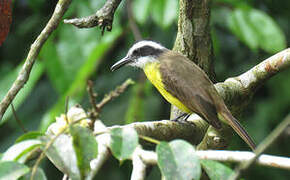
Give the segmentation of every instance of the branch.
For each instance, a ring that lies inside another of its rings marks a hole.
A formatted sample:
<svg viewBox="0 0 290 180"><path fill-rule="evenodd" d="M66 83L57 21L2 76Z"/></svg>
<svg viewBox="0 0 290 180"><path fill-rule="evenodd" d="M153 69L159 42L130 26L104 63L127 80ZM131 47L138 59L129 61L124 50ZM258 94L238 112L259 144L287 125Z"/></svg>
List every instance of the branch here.
<svg viewBox="0 0 290 180"><path fill-rule="evenodd" d="M104 134L103 134L96 137L96 139L98 143L98 153L97 158L91 161L90 165L92 170L89 176L93 178L95 176L102 166L110 156L111 154L109 149L110 145L110 134L106 134L108 133Z"/></svg>
<svg viewBox="0 0 290 180"><path fill-rule="evenodd" d="M98 141L98 155L96 159L91 162L91 167L92 171L89 177L93 178L95 174L99 171L101 167L105 162L111 155L110 151L111 137L109 131L114 128L134 128L139 135L149 135L159 130L161 137L163 131L165 136L168 136L169 126L173 126L170 128L179 127L183 127L188 126L189 122L184 124L165 120L161 121L153 122L144 122L134 123L126 125L120 126L106 127L100 120L95 122L94 127L94 134L101 134L96 136L96 140ZM145 179L146 173L146 167L152 165L157 165L157 154L153 151L144 150L140 145L135 150L130 158L133 164L133 169L131 177L132 180L141 180ZM230 151L218 150L209 150L205 151L196 151L197 156L201 159L210 160L215 160L225 162L243 162L251 159L256 156L254 153L250 152ZM290 158L274 156L270 155L262 155L257 159L256 163L260 165L279 168L286 169L290 169ZM198 122L199 118L193 120L190 116L192 122ZM174 130L170 132L173 134L176 132ZM186 136L189 132L185 132ZM203 128L207 130L207 127ZM162 129L165 127L166 129ZM194 134L192 137L194 138Z"/></svg>
<svg viewBox="0 0 290 180"><path fill-rule="evenodd" d="M233 111L239 112L247 106L251 99L254 94L261 85L262 85L269 79L276 74L290 67L290 47L270 57L239 76L226 79L223 83L217 83L215 86L220 94L224 99L226 103L231 105Z"/></svg>
<svg viewBox="0 0 290 180"><path fill-rule="evenodd" d="M57 27L61 19L71 2L71 0L59 0L51 18L45 27L37 38L31 46L30 50L28 54L25 62L17 77L17 78L12 85L8 92L3 99L0 104L0 120L1 120L8 107L21 89L27 81L28 81L31 70L36 59L40 51L40 50L45 42L51 34Z"/></svg>
<svg viewBox="0 0 290 180"><path fill-rule="evenodd" d="M197 64L208 74L211 79L214 79L215 75L213 69L213 54L210 33L209 18L210 20L210 10L209 1L207 0L200 2L188 0L180 0L179 18L178 23L178 31L173 50L177 51L185 55ZM287 49L266 60L260 64L240 76L228 79L222 83L217 83L215 86L219 93L224 99L226 103L234 115L241 113L243 109L247 106L255 92L263 82L278 72L288 67L289 65L289 49ZM218 131L212 127L210 127L199 147L199 149L217 149L225 147L230 136L231 130L225 126L221 131ZM171 119L177 117L180 113L176 107L172 106L171 113Z"/></svg>
<svg viewBox="0 0 290 180"><path fill-rule="evenodd" d="M111 154L109 149L111 141L111 138L109 133L106 133L96 136L96 140L98 143L98 154L96 159L92 160L90 164L91 170L91 171L88 178L86 179L93 179L93 178L97 173L105 162L110 156ZM107 131L107 127L103 124L101 120L97 120L94 124L94 133L97 132L105 132Z"/></svg>
<svg viewBox="0 0 290 180"><path fill-rule="evenodd" d="M143 155L141 155L144 151L141 147L137 147L134 152L132 156L132 160L133 168L131 176L131 180L144 180L146 176L146 165L142 158L140 157Z"/></svg>
<svg viewBox="0 0 290 180"><path fill-rule="evenodd" d="M140 145L135 150L130 159L132 160L133 165L133 169L131 177L132 180L141 180L145 179L146 171L146 167L152 165L157 165L157 154L153 151L144 150ZM205 151L196 151L196 155L201 159L208 160L213 160L225 162L244 162L253 158L255 154L251 152L232 151L216 150L207 150ZM99 145L98 151L99 153L97 159L91 162L91 167L94 173L95 174L101 167L111 154L109 149L111 140L111 137L109 133L105 133L96 137ZM259 165L284 169L290 169L290 158L274 156L270 155L261 155L256 162ZM94 133L103 132L108 132L108 130L115 127L108 128L96 127L100 125L95 125L95 129L99 129ZM121 128L132 128L126 125Z"/></svg>
<svg viewBox="0 0 290 180"><path fill-rule="evenodd" d="M215 84L215 87L227 105L231 110L234 115L240 114L247 106L254 94L260 86L266 82L271 77L285 69L290 67L290 47L272 56L239 76L229 78L223 82ZM218 131L214 128L210 126L206 135L201 143L198 147L198 149L217 149L224 148L227 144L227 137L229 137L229 130L225 129Z"/></svg>
<svg viewBox="0 0 290 180"><path fill-rule="evenodd" d="M193 144L198 144L201 140L206 132L208 125L205 121L201 119L197 116L192 116L187 120L188 122L186 123L176 122L168 120L157 121L143 122L137 122L125 125L119 125L121 126L115 125L107 128L110 130L110 129L119 128L134 128L140 136L141 135L151 137L158 140L163 141L169 141L175 139L183 139Z"/></svg>
<svg viewBox="0 0 290 180"><path fill-rule="evenodd" d="M66 19L65 18L64 23L69 24L71 24L79 28L90 28L96 26L100 26L101 30L102 28L102 33L103 35L105 28L107 31L111 31L113 22L114 14L121 1L122 0L107 0L104 6L94 14L86 17L80 18L70 19Z"/></svg>
<svg viewBox="0 0 290 180"><path fill-rule="evenodd" d="M207 150L205 151L198 151L196 152L200 159L210 160L214 160L224 162L244 162L252 159L255 155L253 152L232 151L218 150ZM257 159L256 164L269 167L272 167L284 169L290 169L290 158L270 155L262 155Z"/></svg>
<svg viewBox="0 0 290 180"><path fill-rule="evenodd" d="M206 160L212 160L224 162L237 162L235 163L244 162L252 159L255 155L253 152L239 151L216 150L215 150L199 150L201 151L196 151L196 155L201 159ZM272 167L289 170L290 168L290 158L268 155L262 155L257 159L256 164L269 167ZM142 153L140 153L142 160L147 164L157 164L157 155L155 152L151 151L142 150Z"/></svg>
<svg viewBox="0 0 290 180"><path fill-rule="evenodd" d="M92 109L88 111L89 117L94 120L96 120L96 119L98 115L98 111L96 103L97 93L94 92L93 87L93 82L92 80L88 80L87 83L87 90L89 97L89 99Z"/></svg>
<svg viewBox="0 0 290 180"><path fill-rule="evenodd" d="M112 100L117 97L125 91L128 87L130 85L134 84L134 81L131 79L127 79L123 84L119 86L114 90L112 91L102 99L102 101L98 104L96 106L97 111L100 112L104 105L111 101Z"/></svg>
<svg viewBox="0 0 290 180"><path fill-rule="evenodd" d="M196 155L201 159L206 160L212 160L224 162L237 162L235 163L244 162L252 159L255 155L253 152L239 151L216 150L215 150L199 150L201 151L196 151ZM269 167L273 167L277 168L290 170L290 158L270 155L262 155L257 159L256 164ZM139 153L143 161L147 164L157 164L157 155L155 152L151 151L142 150L142 153Z"/></svg>
<svg viewBox="0 0 290 180"><path fill-rule="evenodd" d="M229 179L235 180L239 178L242 173L243 172L247 170L259 157L273 142L277 139L290 124L290 115L288 115L267 137L267 139L266 137L260 145L259 143L259 145L255 151L255 156L254 156L247 161L243 163L237 168L236 169L235 174Z"/></svg>

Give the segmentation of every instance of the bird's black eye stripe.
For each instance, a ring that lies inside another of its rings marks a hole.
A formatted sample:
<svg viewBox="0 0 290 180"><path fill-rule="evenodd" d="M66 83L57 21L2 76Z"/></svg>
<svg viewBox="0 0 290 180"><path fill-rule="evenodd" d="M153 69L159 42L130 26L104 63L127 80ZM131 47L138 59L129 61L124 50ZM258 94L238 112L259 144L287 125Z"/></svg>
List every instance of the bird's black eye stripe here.
<svg viewBox="0 0 290 180"><path fill-rule="evenodd" d="M135 50L134 50L132 54L132 55L136 56L140 55L140 48L139 48Z"/></svg>
<svg viewBox="0 0 290 180"><path fill-rule="evenodd" d="M154 48L150 46L144 46L142 47L141 47L133 51L132 55L135 56L157 56L163 52L163 50L162 49Z"/></svg>

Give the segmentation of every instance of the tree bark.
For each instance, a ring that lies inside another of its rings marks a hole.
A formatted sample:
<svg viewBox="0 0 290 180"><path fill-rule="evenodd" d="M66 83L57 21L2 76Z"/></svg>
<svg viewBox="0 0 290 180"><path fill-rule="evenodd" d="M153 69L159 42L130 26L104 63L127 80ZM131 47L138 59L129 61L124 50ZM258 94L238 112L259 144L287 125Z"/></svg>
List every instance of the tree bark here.
<svg viewBox="0 0 290 180"><path fill-rule="evenodd" d="M183 54L203 69L214 83L215 76L213 62L213 51L212 42L210 34L210 0L179 0L179 9L178 30L176 40L174 45L173 50ZM171 113L171 120L181 114L176 107L172 106Z"/></svg>

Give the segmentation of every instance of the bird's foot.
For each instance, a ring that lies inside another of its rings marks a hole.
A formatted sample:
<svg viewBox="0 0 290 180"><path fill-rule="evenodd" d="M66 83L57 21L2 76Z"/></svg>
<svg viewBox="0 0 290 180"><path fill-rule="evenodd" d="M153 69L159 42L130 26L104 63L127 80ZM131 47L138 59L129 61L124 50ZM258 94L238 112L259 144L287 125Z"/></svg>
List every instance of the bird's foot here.
<svg viewBox="0 0 290 180"><path fill-rule="evenodd" d="M172 121L179 122L186 122L190 115L191 114L184 113L182 114L177 117L173 119L172 120Z"/></svg>

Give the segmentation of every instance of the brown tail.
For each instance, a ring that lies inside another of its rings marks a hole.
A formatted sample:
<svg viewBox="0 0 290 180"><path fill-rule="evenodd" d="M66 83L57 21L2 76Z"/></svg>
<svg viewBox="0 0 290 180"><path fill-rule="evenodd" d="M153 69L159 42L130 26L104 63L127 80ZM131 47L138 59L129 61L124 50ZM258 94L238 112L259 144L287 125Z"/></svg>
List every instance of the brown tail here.
<svg viewBox="0 0 290 180"><path fill-rule="evenodd" d="M229 111L228 109L225 110L219 113L229 124L242 139L249 145L252 150L255 150L256 146L254 142L247 132L246 131L242 126L237 119L235 119Z"/></svg>

